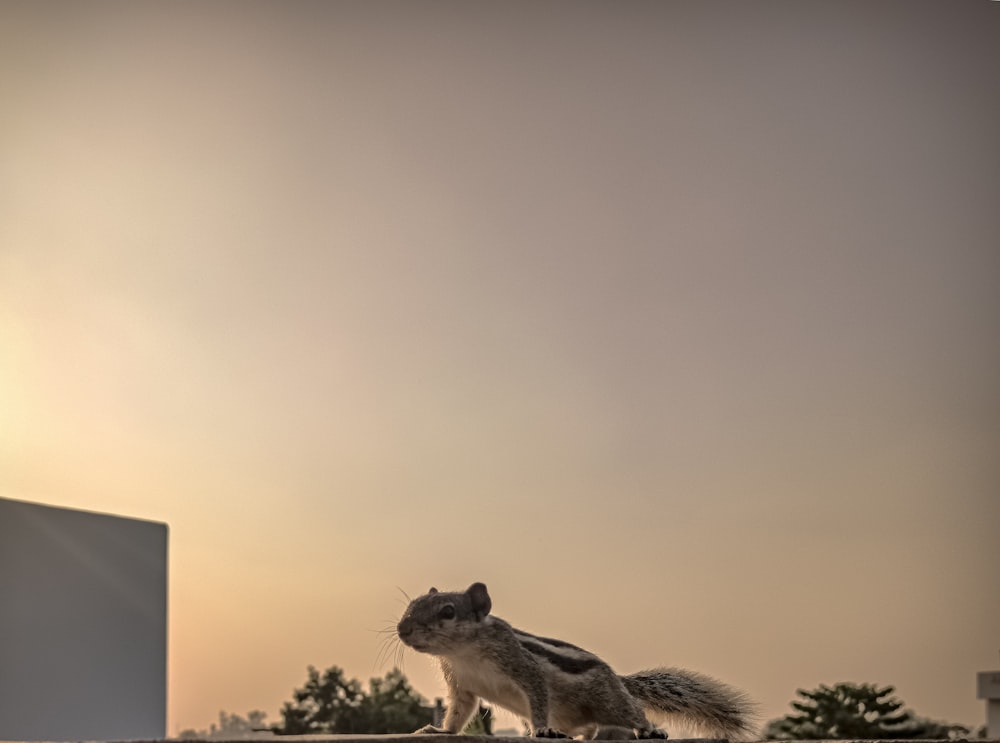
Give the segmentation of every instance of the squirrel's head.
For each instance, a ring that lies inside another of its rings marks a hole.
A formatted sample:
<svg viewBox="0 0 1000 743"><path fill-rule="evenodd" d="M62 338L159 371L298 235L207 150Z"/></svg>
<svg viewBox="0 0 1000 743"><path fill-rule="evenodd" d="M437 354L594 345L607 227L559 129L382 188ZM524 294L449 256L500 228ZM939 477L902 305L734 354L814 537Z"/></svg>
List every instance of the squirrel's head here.
<svg viewBox="0 0 1000 743"><path fill-rule="evenodd" d="M441 592L432 587L428 593L411 601L397 626L397 633L402 642L415 650L436 655L445 655L456 650L465 641L474 639L479 626L489 615L491 608L491 601L485 584L476 582L463 592Z"/></svg>

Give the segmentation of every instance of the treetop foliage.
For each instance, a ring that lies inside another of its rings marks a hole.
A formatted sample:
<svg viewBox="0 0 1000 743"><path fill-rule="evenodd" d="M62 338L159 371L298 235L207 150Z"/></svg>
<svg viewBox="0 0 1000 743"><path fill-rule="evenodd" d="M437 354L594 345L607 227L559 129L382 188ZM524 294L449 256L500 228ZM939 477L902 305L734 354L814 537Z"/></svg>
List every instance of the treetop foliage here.
<svg viewBox="0 0 1000 743"><path fill-rule="evenodd" d="M348 679L341 668L333 665L321 674L314 666L309 666L307 681L303 687L293 692L293 701L285 703L281 711L283 724L274 728L276 732L283 734L325 733L330 734L372 734L409 733L432 722L433 713L423 698L413 690L406 678L399 669L393 669L383 679L372 678L367 693L356 679Z"/></svg>
<svg viewBox="0 0 1000 743"><path fill-rule="evenodd" d="M800 689L796 692L802 699L790 702L796 712L772 721L765 727L764 737L771 740L818 739L909 739L962 737L970 732L965 726L936 722L915 716L913 712L903 708L903 703L892 696L895 687L870 684L839 683L832 686L822 685L811 691Z"/></svg>

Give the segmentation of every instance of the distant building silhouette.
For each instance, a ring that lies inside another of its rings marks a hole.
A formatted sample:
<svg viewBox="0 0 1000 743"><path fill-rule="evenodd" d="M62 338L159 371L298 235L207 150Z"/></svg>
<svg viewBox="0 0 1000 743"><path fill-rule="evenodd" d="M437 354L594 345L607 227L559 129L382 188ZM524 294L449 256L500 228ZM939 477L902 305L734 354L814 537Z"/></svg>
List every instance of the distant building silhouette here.
<svg viewBox="0 0 1000 743"><path fill-rule="evenodd" d="M0 499L0 740L104 740L166 737L167 528L165 524Z"/></svg>
<svg viewBox="0 0 1000 743"><path fill-rule="evenodd" d="M986 700L987 706L987 738L1000 738L1000 671L978 673L977 697Z"/></svg>

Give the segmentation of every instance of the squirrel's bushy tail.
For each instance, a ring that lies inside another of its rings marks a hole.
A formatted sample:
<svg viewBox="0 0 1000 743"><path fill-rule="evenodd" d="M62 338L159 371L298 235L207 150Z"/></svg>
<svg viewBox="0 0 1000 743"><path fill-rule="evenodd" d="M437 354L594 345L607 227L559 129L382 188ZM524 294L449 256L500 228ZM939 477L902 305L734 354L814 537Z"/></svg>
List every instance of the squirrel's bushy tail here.
<svg viewBox="0 0 1000 743"><path fill-rule="evenodd" d="M658 725L667 725L672 722L701 733L736 740L747 740L756 735L756 708L745 693L703 674L676 668L656 668L621 677L629 693L643 704L651 721Z"/></svg>

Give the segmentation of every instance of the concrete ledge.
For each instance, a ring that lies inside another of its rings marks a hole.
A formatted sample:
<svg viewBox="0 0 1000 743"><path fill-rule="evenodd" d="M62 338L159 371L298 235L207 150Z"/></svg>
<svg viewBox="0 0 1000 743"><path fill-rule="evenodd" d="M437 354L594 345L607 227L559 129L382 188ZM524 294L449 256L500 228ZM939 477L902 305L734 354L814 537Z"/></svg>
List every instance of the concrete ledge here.
<svg viewBox="0 0 1000 743"><path fill-rule="evenodd" d="M316 735L290 735L286 736L264 735L243 738L223 739L145 740L108 742L108 743L261 743L266 741L272 743L303 741L310 743L494 743L501 740L505 743L536 743L559 740L523 737L443 735L439 734L341 735L318 734ZM855 739L766 742L769 743L1000 743L1000 738L977 738L971 737L959 739L890 739L878 740ZM730 743L725 739L693 738L670 738L666 743Z"/></svg>
<svg viewBox="0 0 1000 743"><path fill-rule="evenodd" d="M211 739L185 739L181 741L125 741L116 743L280 743L284 741L295 742L322 743L326 742L333 743L496 743L500 741L507 743L556 743L560 740L571 740L566 738L562 739L524 737L519 736L426 734L347 735L279 735L256 738L245 738L229 740ZM668 743L730 743L724 739L697 738L699 739L674 738L668 739ZM918 743L934 743L925 740ZM806 743L821 743L813 740ZM877 743L891 743L885 740ZM955 740L946 743L957 743ZM835 743L845 743L843 740Z"/></svg>
<svg viewBox="0 0 1000 743"><path fill-rule="evenodd" d="M266 741L273 743L303 741L310 743L493 743L500 741L507 743L539 743L546 740L558 740L524 737L482 736L393 734L387 735L338 735L319 734L315 735L293 735L285 736L265 735L227 739L175 739L112 741L103 743L262 743ZM999 738L964 738L960 739L919 739L877 740L855 739L765 742L769 743L1000 743ZM670 738L667 743L730 743L724 739L693 738ZM0 743L20 743L15 741L0 741Z"/></svg>
<svg viewBox="0 0 1000 743"><path fill-rule="evenodd" d="M535 738L518 736L427 734L348 735L312 734L308 735L271 735L228 740L212 739L185 739L181 741L122 741L113 743L278 743L284 742L333 743L496 743L500 741L507 743L557 743L561 740L568 741L572 739ZM725 739L695 738L671 738L661 743L730 743ZM907 743L901 742L879 741L876 743ZM915 743L934 743L933 741L923 740ZM938 743L957 743L957 741L942 741ZM802 743L822 743L814 740ZM789 741L783 741L779 743L796 743ZM837 741L834 743L845 743L845 741ZM659 743L655 739L651 743Z"/></svg>

